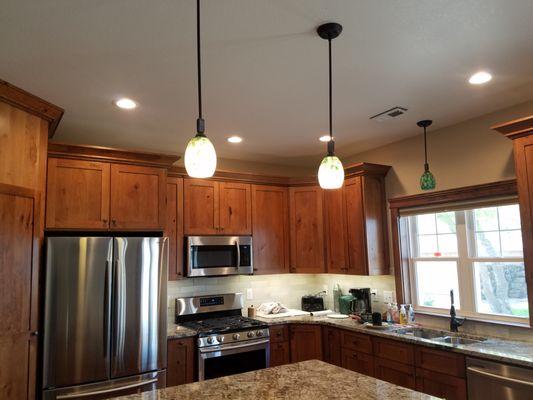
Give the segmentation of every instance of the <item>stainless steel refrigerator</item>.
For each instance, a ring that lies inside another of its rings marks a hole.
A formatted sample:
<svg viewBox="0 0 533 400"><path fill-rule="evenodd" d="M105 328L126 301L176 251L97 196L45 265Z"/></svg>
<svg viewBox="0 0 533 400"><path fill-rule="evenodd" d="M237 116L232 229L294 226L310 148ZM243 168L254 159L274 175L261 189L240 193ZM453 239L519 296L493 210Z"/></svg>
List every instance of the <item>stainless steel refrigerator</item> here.
<svg viewBox="0 0 533 400"><path fill-rule="evenodd" d="M149 237L48 237L46 249L46 276L44 305L43 374L43 399L82 399L105 398L163 387L165 383L166 353L166 297L168 252L167 238Z"/></svg>

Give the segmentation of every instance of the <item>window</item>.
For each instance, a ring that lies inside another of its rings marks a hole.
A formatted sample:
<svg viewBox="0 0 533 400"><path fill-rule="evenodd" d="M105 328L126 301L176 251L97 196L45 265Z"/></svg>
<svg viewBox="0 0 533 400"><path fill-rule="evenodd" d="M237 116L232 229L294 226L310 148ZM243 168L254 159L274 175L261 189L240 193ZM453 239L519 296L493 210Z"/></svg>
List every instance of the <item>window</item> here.
<svg viewBox="0 0 533 400"><path fill-rule="evenodd" d="M437 212L424 212L406 217L410 241L409 268L415 308L422 311L448 314L450 306L450 290L454 290L456 310L468 317L489 320L520 322L528 323L529 314L522 245L519 209L518 204L505 204L453 211Z"/></svg>

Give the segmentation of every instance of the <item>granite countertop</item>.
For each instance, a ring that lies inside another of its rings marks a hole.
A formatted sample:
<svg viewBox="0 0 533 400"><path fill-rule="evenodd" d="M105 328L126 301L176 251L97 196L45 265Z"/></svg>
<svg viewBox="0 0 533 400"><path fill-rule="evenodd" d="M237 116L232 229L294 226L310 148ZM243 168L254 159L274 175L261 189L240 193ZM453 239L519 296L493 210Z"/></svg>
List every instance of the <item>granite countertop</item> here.
<svg viewBox="0 0 533 400"><path fill-rule="evenodd" d="M363 325L349 318L345 319L333 319L325 317L299 316L282 318L266 319L259 317L255 318L270 325L282 324L301 323L316 324L336 327L348 330L410 343L415 343L429 347L461 353L466 355L524 366L533 368L533 343L529 342L514 341L492 338L479 343L467 345L454 345L443 343L438 343L432 342L427 339L406 335L399 334L391 331L402 327L396 326L387 330L378 330L367 328ZM195 336L197 332L171 323L168 330L168 338L179 338Z"/></svg>
<svg viewBox="0 0 533 400"><path fill-rule="evenodd" d="M434 400L438 398L418 392L316 360L302 362L204 381L117 398L123 400L157 400L224 399L248 399L252 400L271 399L313 399L390 400Z"/></svg>

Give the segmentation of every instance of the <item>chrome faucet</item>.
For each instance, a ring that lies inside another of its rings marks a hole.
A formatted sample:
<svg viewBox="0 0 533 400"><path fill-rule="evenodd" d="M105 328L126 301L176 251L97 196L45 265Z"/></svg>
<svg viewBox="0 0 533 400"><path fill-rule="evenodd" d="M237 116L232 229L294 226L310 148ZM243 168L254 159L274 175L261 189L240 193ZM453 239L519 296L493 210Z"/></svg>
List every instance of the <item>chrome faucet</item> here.
<svg viewBox="0 0 533 400"><path fill-rule="evenodd" d="M454 293L453 289L451 290L450 291L450 296L451 300L450 315L451 319L450 320L450 331L453 332L458 332L458 327L463 325L465 318L457 318L455 309L454 304Z"/></svg>

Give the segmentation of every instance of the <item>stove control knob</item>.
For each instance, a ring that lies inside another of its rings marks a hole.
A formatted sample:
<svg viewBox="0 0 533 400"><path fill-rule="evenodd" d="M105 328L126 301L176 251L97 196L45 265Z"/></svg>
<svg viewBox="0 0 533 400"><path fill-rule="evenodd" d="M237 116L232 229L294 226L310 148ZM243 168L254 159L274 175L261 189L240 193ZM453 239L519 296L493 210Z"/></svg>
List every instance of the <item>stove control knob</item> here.
<svg viewBox="0 0 533 400"><path fill-rule="evenodd" d="M247 335L248 338L252 338L254 336L254 332L253 331L249 331L247 334Z"/></svg>
<svg viewBox="0 0 533 400"><path fill-rule="evenodd" d="M207 339L207 343L210 344L214 343L213 342L213 337L208 337Z"/></svg>
<svg viewBox="0 0 533 400"><path fill-rule="evenodd" d="M263 331L259 330L257 331L256 332L256 336L259 337L263 336Z"/></svg>
<svg viewBox="0 0 533 400"><path fill-rule="evenodd" d="M240 335L238 333L234 333L236 334L232 334L234 335L232 336L234 340L238 340L240 339Z"/></svg>
<svg viewBox="0 0 533 400"><path fill-rule="evenodd" d="M220 335L217 336L217 340L220 344L221 343L224 341L224 336Z"/></svg>

